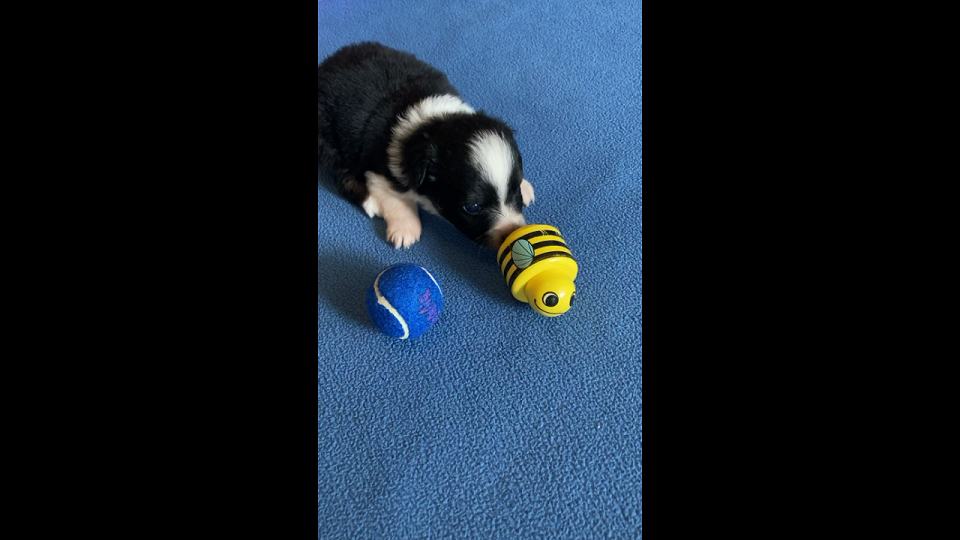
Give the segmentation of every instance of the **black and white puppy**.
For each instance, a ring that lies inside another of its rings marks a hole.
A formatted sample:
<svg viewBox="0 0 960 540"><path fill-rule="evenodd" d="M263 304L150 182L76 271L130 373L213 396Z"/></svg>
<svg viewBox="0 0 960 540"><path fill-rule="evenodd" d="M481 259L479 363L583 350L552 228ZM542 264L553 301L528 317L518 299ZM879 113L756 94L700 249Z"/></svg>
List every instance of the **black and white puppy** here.
<svg viewBox="0 0 960 540"><path fill-rule="evenodd" d="M503 122L466 105L445 75L412 55L374 43L363 43L343 48L318 66L318 162L335 176L340 191L372 217L386 218L388 241L397 248L408 248L421 239L422 228L417 206L443 217L475 242L498 248L507 235L526 223L521 210L535 201L534 189L523 177L522 159L510 127Z"/></svg>

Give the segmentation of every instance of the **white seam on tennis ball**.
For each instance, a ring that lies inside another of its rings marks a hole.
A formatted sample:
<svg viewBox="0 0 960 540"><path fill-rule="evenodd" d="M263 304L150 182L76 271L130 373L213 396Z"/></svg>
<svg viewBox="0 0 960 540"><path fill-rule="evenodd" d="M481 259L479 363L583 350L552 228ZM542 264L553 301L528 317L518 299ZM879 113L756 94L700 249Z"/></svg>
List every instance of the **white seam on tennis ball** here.
<svg viewBox="0 0 960 540"><path fill-rule="evenodd" d="M378 303L386 308L400 323L404 331L404 335L399 339L404 340L408 339L410 334L408 325L396 309L391 305L389 301L382 296L379 289L379 279L388 270L384 270L376 279L374 285L375 293L378 299Z"/></svg>
<svg viewBox="0 0 960 540"><path fill-rule="evenodd" d="M420 267L433 281L437 287L441 294L442 294L442 289L439 285L437 281L432 275L431 273L424 268Z"/></svg>

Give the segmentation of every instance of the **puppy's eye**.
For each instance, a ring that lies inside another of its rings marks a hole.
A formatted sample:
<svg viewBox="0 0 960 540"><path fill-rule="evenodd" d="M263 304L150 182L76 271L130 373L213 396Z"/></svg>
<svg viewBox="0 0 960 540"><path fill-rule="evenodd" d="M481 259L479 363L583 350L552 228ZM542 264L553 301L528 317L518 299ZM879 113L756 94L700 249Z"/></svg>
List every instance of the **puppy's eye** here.
<svg viewBox="0 0 960 540"><path fill-rule="evenodd" d="M481 213L483 209L482 205L476 204L470 204L462 207L464 212L471 215L477 215Z"/></svg>

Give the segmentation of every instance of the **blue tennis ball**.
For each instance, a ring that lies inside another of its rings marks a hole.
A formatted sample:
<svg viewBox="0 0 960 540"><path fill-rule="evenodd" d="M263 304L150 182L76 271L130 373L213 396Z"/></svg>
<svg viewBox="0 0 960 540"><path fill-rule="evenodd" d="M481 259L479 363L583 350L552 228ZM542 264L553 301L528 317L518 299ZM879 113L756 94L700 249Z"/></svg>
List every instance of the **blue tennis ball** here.
<svg viewBox="0 0 960 540"><path fill-rule="evenodd" d="M387 268L376 279L368 291L366 302L372 321L383 332L392 337L404 340L416 338L422 335L438 321L443 308L443 298L442 291L438 283L428 271L416 265L404 264Z"/></svg>

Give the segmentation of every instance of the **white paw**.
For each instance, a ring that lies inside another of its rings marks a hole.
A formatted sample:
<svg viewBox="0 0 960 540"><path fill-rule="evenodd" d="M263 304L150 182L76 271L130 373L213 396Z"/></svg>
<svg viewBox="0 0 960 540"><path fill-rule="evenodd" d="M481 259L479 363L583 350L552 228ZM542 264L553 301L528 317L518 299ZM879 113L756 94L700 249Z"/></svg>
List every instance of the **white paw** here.
<svg viewBox="0 0 960 540"><path fill-rule="evenodd" d="M531 183L524 179L521 184L521 192L524 206L528 207L534 203L536 199L534 189Z"/></svg>
<svg viewBox="0 0 960 540"><path fill-rule="evenodd" d="M362 206L363 209L371 219L380 215L381 215L381 211L380 206L377 200L373 197L369 196Z"/></svg>
<svg viewBox="0 0 960 540"><path fill-rule="evenodd" d="M406 218L387 220L387 241L397 249L403 248L408 249L420 240L422 232L422 225L419 217Z"/></svg>

